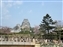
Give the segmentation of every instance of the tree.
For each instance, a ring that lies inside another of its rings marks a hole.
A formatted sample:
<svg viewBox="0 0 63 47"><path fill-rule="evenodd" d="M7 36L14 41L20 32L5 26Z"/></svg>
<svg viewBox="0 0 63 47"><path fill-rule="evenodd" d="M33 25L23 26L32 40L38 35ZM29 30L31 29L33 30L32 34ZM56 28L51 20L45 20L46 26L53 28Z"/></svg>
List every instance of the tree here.
<svg viewBox="0 0 63 47"><path fill-rule="evenodd" d="M40 29L43 29L43 31L47 31L49 35L49 30L54 29L52 28L56 28L53 26L56 22L53 21L51 17L51 16L48 15L50 14L46 14L46 16L44 16L42 21L40 25Z"/></svg>
<svg viewBox="0 0 63 47"><path fill-rule="evenodd" d="M59 40L61 40L61 35L62 27L63 27L61 23L63 22L61 21L57 21L56 24L55 32L56 32Z"/></svg>
<svg viewBox="0 0 63 47"><path fill-rule="evenodd" d="M11 28L9 27L2 27L0 30L0 34L10 34Z"/></svg>

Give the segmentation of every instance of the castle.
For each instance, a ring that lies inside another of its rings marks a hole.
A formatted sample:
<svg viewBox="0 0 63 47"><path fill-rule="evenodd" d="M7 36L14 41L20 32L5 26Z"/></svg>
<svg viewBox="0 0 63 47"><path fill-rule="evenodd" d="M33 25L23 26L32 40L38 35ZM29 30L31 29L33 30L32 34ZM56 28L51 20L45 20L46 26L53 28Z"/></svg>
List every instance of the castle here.
<svg viewBox="0 0 63 47"><path fill-rule="evenodd" d="M20 32L21 30L25 30L30 31L30 27L31 27L29 22L28 19L24 19L22 23L22 25L18 24L10 31L13 32Z"/></svg>

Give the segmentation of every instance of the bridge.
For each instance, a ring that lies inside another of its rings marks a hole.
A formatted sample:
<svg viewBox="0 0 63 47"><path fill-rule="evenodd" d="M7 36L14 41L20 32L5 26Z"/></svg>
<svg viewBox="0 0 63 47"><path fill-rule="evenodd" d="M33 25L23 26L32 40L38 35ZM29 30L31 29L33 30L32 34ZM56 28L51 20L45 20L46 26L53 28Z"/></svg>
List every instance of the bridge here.
<svg viewBox="0 0 63 47"><path fill-rule="evenodd" d="M9 41L0 41L0 47L40 47L40 44L36 44L34 38L32 43L31 41L29 42L21 42Z"/></svg>

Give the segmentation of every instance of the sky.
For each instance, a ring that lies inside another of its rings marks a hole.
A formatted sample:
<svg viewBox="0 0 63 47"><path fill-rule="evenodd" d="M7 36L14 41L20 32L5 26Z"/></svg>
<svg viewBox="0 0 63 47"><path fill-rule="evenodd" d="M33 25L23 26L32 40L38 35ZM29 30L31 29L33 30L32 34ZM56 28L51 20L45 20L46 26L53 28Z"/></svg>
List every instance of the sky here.
<svg viewBox="0 0 63 47"><path fill-rule="evenodd" d="M0 21L3 21L1 22L0 22L0 26L4 26L13 27L17 25L15 24L20 24L21 25L24 19L28 19L30 23L30 24L32 27L40 24L43 18L43 16L46 16L44 15L49 14L52 18L54 20L61 20L62 21L63 20L62 9L63 11L62 6L63 8L62 4L63 4L62 0L2 0L2 3L1 0L0 1ZM1 18L2 16L2 20Z"/></svg>

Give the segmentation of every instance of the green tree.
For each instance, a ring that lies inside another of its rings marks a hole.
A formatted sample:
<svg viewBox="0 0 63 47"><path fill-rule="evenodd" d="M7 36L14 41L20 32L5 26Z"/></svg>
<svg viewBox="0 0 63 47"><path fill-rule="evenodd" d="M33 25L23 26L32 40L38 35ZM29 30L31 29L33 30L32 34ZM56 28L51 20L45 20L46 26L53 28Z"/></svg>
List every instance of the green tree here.
<svg viewBox="0 0 63 47"><path fill-rule="evenodd" d="M34 28L32 27L30 27L30 34L33 38L35 36L34 33L33 29L34 31Z"/></svg>
<svg viewBox="0 0 63 47"><path fill-rule="evenodd" d="M49 14L46 14L46 16L44 16L42 21L41 22L40 27L39 31L40 29L40 34L41 34L43 38L48 38L49 40L51 35L49 31L55 28L56 27L52 25L55 25L56 22L54 22Z"/></svg>
<svg viewBox="0 0 63 47"><path fill-rule="evenodd" d="M42 30L43 28L43 31L47 31L49 35L49 30L54 29L52 28L56 28L53 26L56 22L53 21L50 15L49 17L49 14L46 14L46 16L44 16L42 21L40 25L40 29Z"/></svg>

